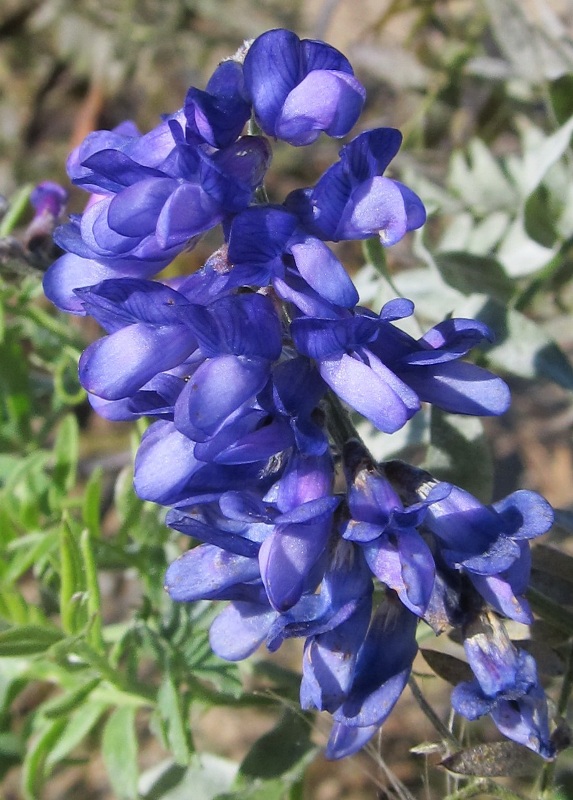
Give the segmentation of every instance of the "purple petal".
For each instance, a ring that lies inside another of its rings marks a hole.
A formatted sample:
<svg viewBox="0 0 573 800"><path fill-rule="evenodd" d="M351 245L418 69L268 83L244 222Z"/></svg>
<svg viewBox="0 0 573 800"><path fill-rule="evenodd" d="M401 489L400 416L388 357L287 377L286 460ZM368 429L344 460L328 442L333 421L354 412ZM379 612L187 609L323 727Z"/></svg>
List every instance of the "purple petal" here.
<svg viewBox="0 0 573 800"><path fill-rule="evenodd" d="M177 498L179 494L183 490L193 474L203 467L203 463L196 460L193 454L195 443L178 432L172 422L160 421L153 424L146 432L143 437L135 459L134 488L140 499L150 500L163 505L170 505L173 498Z"/></svg>
<svg viewBox="0 0 573 800"><path fill-rule="evenodd" d="M379 729L380 725L376 724L370 726L356 727L343 724L344 723L334 722L326 748L325 755L328 760L338 760L357 753L362 747L366 745Z"/></svg>
<svg viewBox="0 0 573 800"><path fill-rule="evenodd" d="M268 379L268 362L256 359L249 359L232 355L223 355L204 362L195 372L186 385L175 406L175 423L178 429L198 441L204 441L215 434L228 420L229 416L261 390Z"/></svg>
<svg viewBox="0 0 573 800"><path fill-rule="evenodd" d="M368 419L381 431L391 433L401 428L413 414L404 399L405 396L410 404L411 393L396 377L391 371L384 367L377 373L364 363L344 353L340 358L323 359L320 363L320 372L323 378L339 397ZM384 377L379 373L385 373Z"/></svg>
<svg viewBox="0 0 573 800"><path fill-rule="evenodd" d="M337 305L349 308L355 307L359 300L359 295L344 267L324 243L312 236L307 236L303 240L291 245L290 249L295 261L297 268L302 276L307 282L320 296Z"/></svg>
<svg viewBox="0 0 573 800"><path fill-rule="evenodd" d="M218 224L221 220L223 215L222 211L214 200L198 185L190 183L184 183L176 188L166 201L158 216L156 229L157 239L162 248L166 249L184 244L193 237L206 231Z"/></svg>
<svg viewBox="0 0 573 800"><path fill-rule="evenodd" d="M431 368L405 368L395 367L397 373L424 401L429 402L449 412L482 416L499 415L505 413L510 405L511 399L507 384L500 378L481 368L466 362L445 363Z"/></svg>
<svg viewBox="0 0 573 800"><path fill-rule="evenodd" d="M306 587L306 583L311 570L324 550L331 525L321 522L316 524L281 526L262 543L259 553L261 575L271 605L279 611L286 611L298 601Z"/></svg>
<svg viewBox="0 0 573 800"><path fill-rule="evenodd" d="M302 78L300 64L300 41L296 34L284 29L270 30L260 36L252 43L246 56L243 67L246 87L251 97L256 115L263 130L269 135L275 135L275 125L286 97Z"/></svg>
<svg viewBox="0 0 573 800"><path fill-rule="evenodd" d="M259 577L258 560L226 552L215 546L205 544L188 551L170 565L167 570L165 578L165 588L175 602L191 602L202 599L224 599L226 590L233 588L236 584L251 582Z"/></svg>
<svg viewBox="0 0 573 800"><path fill-rule="evenodd" d="M434 582L435 568L431 552L419 534L413 530L402 530L399 534L381 537L365 546L364 553L368 564L378 579L397 592L403 604L415 614L422 616L425 611L431 596Z"/></svg>
<svg viewBox="0 0 573 800"><path fill-rule="evenodd" d="M90 345L81 356L79 366L79 373L82 384L89 392L109 400L114 400L131 395L157 374L179 365L195 348L196 344L193 335L183 326L150 327L144 324L135 324L124 328Z"/></svg>
<svg viewBox="0 0 573 800"><path fill-rule="evenodd" d="M547 501L537 493L526 490L518 490L500 501L494 503L493 507L503 519L506 533L515 539L524 540L542 535L550 529L554 520L554 514L553 510Z"/></svg>
<svg viewBox="0 0 573 800"><path fill-rule="evenodd" d="M115 231L123 236L142 237L154 232L159 214L166 201L176 189L178 185L175 180L168 178L152 178L141 180L117 194L110 202L107 218L109 226Z"/></svg>
<svg viewBox="0 0 573 800"><path fill-rule="evenodd" d="M259 604L242 601L235 601L225 608L216 618L210 627L209 638L212 650L219 657L229 661L237 661L247 658L263 643L270 627L277 615L276 611Z"/></svg>
<svg viewBox="0 0 573 800"><path fill-rule="evenodd" d="M365 98L365 90L357 79L347 73L328 70L313 70L295 87L290 91L275 122L274 135L296 146L308 145L317 139L321 131L325 131L329 136L341 137L347 134L356 122L361 112Z"/></svg>

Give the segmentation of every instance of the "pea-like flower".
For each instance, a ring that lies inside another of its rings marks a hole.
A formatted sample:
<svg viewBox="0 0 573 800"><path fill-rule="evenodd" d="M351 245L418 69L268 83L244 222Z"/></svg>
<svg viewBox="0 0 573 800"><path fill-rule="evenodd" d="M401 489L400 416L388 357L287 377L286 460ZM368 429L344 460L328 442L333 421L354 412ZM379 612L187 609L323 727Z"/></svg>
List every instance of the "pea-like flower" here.
<svg viewBox="0 0 573 800"><path fill-rule="evenodd" d="M256 117L263 131L269 135L286 141L295 146L307 145L316 140L322 131L333 137L344 137L357 121L365 99L365 90L356 78L349 62L339 51L323 42L305 39L301 40L292 31L276 29L262 34L250 46L244 61L245 84L251 98Z"/></svg>

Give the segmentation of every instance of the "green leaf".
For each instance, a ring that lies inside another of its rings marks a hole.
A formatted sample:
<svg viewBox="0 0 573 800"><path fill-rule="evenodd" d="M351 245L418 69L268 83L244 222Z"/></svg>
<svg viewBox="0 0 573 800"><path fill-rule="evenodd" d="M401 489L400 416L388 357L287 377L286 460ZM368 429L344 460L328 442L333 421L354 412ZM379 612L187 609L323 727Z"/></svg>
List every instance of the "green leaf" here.
<svg viewBox="0 0 573 800"><path fill-rule="evenodd" d="M185 698L178 692L173 680L170 670L166 670L158 692L157 703L158 710L165 723L168 744L173 754L176 763L183 766L188 764L191 752L188 730L188 723Z"/></svg>
<svg viewBox="0 0 573 800"><path fill-rule="evenodd" d="M85 586L87 598L86 607L88 622L87 641L96 651L103 653L105 649L102 630L101 598L98 580L98 573L92 544L90 530L84 529L80 536L80 551L85 573Z"/></svg>
<svg viewBox="0 0 573 800"><path fill-rule="evenodd" d="M62 494L69 492L76 482L76 474L79 451L79 429L77 420L75 415L70 413L65 416L59 427L53 450L54 462L52 477L52 485L60 490Z"/></svg>
<svg viewBox="0 0 573 800"><path fill-rule="evenodd" d="M5 583L13 583L32 567L40 567L46 556L57 548L59 537L58 531L51 530L40 533L31 533L11 542L8 548L10 555L10 562L4 577Z"/></svg>
<svg viewBox="0 0 573 800"><path fill-rule="evenodd" d="M41 790L48 773L47 762L48 755L59 739L67 722L63 719L59 719L47 724L28 748L23 764L22 787L25 800L37 800L41 795Z"/></svg>
<svg viewBox="0 0 573 800"><path fill-rule="evenodd" d="M569 118L573 117L573 74L569 73L561 76L551 82L550 87L550 98L556 118L561 125L565 123Z"/></svg>
<svg viewBox="0 0 573 800"><path fill-rule="evenodd" d="M60 563L61 567L60 582L60 608L62 627L67 634L73 635L82 630L86 621L85 615L80 608L78 601L85 589L85 584L82 566L82 556L74 532L68 520L65 516L60 527Z"/></svg>
<svg viewBox="0 0 573 800"><path fill-rule="evenodd" d="M526 233L535 241L547 248L553 247L558 238L558 232L556 226L561 209L555 201L555 199L546 186L542 184L530 194L525 204L524 213L524 224Z"/></svg>
<svg viewBox="0 0 573 800"><path fill-rule="evenodd" d="M449 414L434 406L431 409L430 444L422 467L427 470L440 480L447 481L466 489L484 502L490 502L493 488L492 461L491 451L480 420L474 417Z"/></svg>
<svg viewBox="0 0 573 800"><path fill-rule="evenodd" d="M116 709L109 718L104 728L102 740L102 753L107 772L112 786L118 800L137 800L138 788L137 741L135 731L135 709L126 706Z"/></svg>
<svg viewBox="0 0 573 800"><path fill-rule="evenodd" d="M27 625L25 626L19 626L0 632L0 656L18 656L38 654L44 652L53 645L63 639L62 632L54 628L42 627L35 625Z"/></svg>
<svg viewBox="0 0 573 800"><path fill-rule="evenodd" d="M92 691L101 681L100 676L89 680L81 684L72 691L68 692L62 696L46 703L42 707L42 713L48 718L54 718L68 714L82 704Z"/></svg>
<svg viewBox="0 0 573 800"><path fill-rule="evenodd" d="M213 800L231 786L237 772L237 764L227 759L207 753L203 753L199 756L194 756L187 769L170 761L164 763L142 774L139 787L142 800Z"/></svg>
<svg viewBox="0 0 573 800"><path fill-rule="evenodd" d="M489 295L502 302L507 302L512 296L515 290L514 282L506 275L500 263L493 258L489 257L476 255L466 252L446 252L435 255L435 261L443 278L450 286L467 295L477 292Z"/></svg>
<svg viewBox="0 0 573 800"><path fill-rule="evenodd" d="M55 745L47 756L46 763L50 768L66 757L77 747L96 725L108 706L104 703L96 702L92 700L74 711L69 718L64 718L65 725Z"/></svg>
<svg viewBox="0 0 573 800"><path fill-rule="evenodd" d="M91 474L85 487L82 508L82 518L85 525L89 530L92 538L100 538L101 534L101 500L103 469L97 468Z"/></svg>
<svg viewBox="0 0 573 800"><path fill-rule="evenodd" d="M562 604L553 600L545 595L535 588L529 587L526 593L526 597L534 611L553 627L558 629L569 636L573 636L573 613L562 606Z"/></svg>
<svg viewBox="0 0 573 800"><path fill-rule="evenodd" d="M313 744L310 737L311 728L309 715L285 709L276 727L256 741L240 766L238 781L241 786L241 780L271 780L275 778L284 778L286 773L299 769L317 749Z"/></svg>

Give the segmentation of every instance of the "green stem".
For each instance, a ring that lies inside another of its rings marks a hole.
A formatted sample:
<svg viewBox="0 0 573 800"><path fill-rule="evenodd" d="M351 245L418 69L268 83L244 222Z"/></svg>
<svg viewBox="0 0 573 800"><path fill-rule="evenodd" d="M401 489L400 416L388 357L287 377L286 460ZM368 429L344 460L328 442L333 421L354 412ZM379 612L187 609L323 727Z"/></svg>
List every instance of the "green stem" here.
<svg viewBox="0 0 573 800"><path fill-rule="evenodd" d="M29 198L33 188L33 184L27 184L20 189L13 198L7 211L0 223L0 237L5 237L12 233L14 229L18 224L28 204Z"/></svg>
<svg viewBox="0 0 573 800"><path fill-rule="evenodd" d="M573 641L569 649L561 689L557 703L557 712L558 716L565 716L570 698L573 690ZM554 784L556 761L545 763L541 772L539 784L539 796L540 800L551 800L553 793L553 786Z"/></svg>
<svg viewBox="0 0 573 800"><path fill-rule="evenodd" d="M457 750L463 746L437 715L424 696L419 687L414 677L412 675L409 680L409 685L413 695L421 709L444 741L446 741Z"/></svg>

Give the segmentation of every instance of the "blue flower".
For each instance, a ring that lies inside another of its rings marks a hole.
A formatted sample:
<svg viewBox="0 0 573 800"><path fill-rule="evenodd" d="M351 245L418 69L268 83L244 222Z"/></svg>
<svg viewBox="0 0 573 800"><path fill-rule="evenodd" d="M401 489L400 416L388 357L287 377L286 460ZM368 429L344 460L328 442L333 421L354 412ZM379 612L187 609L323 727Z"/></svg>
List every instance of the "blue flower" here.
<svg viewBox="0 0 573 800"><path fill-rule="evenodd" d="M527 587L530 563L528 539L547 533L553 522L553 512L547 501L534 492L523 490L515 492L494 504L485 506L469 493L458 487L452 487L448 496L432 504L428 509L424 523L436 537L441 555L448 566L466 573L480 594L494 607L511 618L527 624L533 620L526 599L520 596Z"/></svg>
<svg viewBox="0 0 573 800"><path fill-rule="evenodd" d="M353 70L346 58L334 48L322 42L310 40L301 40L292 32L281 28L262 33L250 46L244 61L245 84L251 99L256 117L263 131L269 135L286 141L295 146L308 145L317 139L322 130L334 138L346 135L358 119L365 99L365 90L354 76Z"/></svg>
<svg viewBox="0 0 573 800"><path fill-rule="evenodd" d="M333 713L335 724L326 749L326 757L333 759L341 758L354 752L366 743L390 714L407 683L417 649L415 635L418 618L410 612L398 601L390 595L375 613L364 641L358 653L354 678L346 698Z"/></svg>
<svg viewBox="0 0 573 800"><path fill-rule="evenodd" d="M421 200L414 192L398 182L382 175L399 149L402 139L400 132L391 128L381 128L363 132L341 149L339 162L329 168L313 188L296 190L289 195L284 205L299 217L305 228L320 238L333 241L369 238L376 235L380 237L382 244L387 246L395 244L409 231L420 227L425 222L426 214Z"/></svg>
<svg viewBox="0 0 573 800"><path fill-rule="evenodd" d="M358 294L344 267L324 243L301 228L296 217L277 205L248 208L235 217L230 229L228 257L233 266L231 278L238 285L253 285L263 287L272 283L279 297L294 303L303 313L320 314L326 309L329 316L337 312L329 310L334 306L352 307L358 302Z"/></svg>
<svg viewBox="0 0 573 800"><path fill-rule="evenodd" d="M464 640L464 648L475 677L473 681L459 684L452 693L452 707L471 721L489 713L500 731L509 738L535 751L548 760L555 756L555 749L550 739L546 698L538 680L535 659L528 653L515 647L510 640L503 625L492 613L480 615L470 626Z"/></svg>
<svg viewBox="0 0 573 800"><path fill-rule="evenodd" d="M442 499L450 493L450 485L441 483L434 487L426 499L405 508L395 490L385 476L374 464L363 447L357 442L350 441L346 446L344 458L347 473L349 520L342 529L343 538L360 544L367 563L375 576L383 583L395 591L404 605L415 614L423 616L431 597L435 575L434 559L428 546L417 529L422 523L431 504Z"/></svg>

